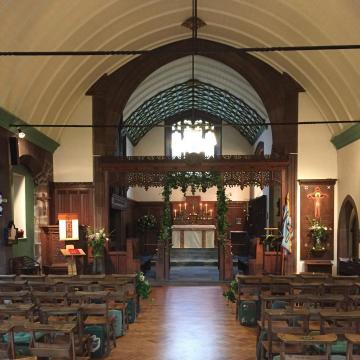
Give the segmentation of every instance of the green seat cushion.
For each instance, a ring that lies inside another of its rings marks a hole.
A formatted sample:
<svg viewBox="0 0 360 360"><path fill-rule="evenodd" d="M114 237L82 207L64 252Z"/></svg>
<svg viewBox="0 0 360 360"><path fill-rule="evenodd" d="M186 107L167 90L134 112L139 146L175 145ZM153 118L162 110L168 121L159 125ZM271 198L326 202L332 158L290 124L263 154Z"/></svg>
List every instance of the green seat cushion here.
<svg viewBox="0 0 360 360"><path fill-rule="evenodd" d="M18 344L27 345L30 343L31 339L31 333L29 332L15 332L14 335L14 340L15 344ZM36 340L37 340L41 339L44 335L44 333L40 332L36 332L35 335ZM8 334L4 334L3 336L3 340L4 342L8 342Z"/></svg>

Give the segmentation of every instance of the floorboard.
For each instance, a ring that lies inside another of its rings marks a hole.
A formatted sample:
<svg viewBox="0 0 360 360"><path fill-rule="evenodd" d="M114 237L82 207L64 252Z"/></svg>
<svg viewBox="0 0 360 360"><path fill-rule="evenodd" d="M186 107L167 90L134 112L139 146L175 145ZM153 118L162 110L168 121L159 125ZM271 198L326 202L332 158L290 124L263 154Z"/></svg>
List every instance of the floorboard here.
<svg viewBox="0 0 360 360"><path fill-rule="evenodd" d="M111 353L109 359L148 360L255 360L255 350L256 332L255 328L242 327L235 319L235 307L227 304L222 295L223 290L221 286L173 286L165 286L153 289L152 297L153 301L142 301L142 310L138 317L136 323L130 325L130 329L126 336L118 339L117 346Z"/></svg>

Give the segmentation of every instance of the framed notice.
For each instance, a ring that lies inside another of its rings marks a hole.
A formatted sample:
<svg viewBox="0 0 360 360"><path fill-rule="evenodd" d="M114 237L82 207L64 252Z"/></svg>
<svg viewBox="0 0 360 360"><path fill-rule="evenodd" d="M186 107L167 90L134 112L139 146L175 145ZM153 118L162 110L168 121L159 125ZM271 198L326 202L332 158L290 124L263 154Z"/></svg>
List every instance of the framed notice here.
<svg viewBox="0 0 360 360"><path fill-rule="evenodd" d="M70 240L79 240L79 224L78 215L74 213L60 213L59 215L58 213L59 227L59 240L65 241Z"/></svg>

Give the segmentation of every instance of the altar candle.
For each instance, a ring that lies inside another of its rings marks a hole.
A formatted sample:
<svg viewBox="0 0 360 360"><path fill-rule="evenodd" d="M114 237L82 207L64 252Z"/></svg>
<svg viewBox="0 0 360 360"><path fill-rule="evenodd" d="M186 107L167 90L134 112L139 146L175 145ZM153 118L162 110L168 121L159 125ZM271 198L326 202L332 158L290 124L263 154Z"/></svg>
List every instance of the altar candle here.
<svg viewBox="0 0 360 360"><path fill-rule="evenodd" d="M208 207L208 206L206 202L205 205L205 211L207 215Z"/></svg>
<svg viewBox="0 0 360 360"><path fill-rule="evenodd" d="M200 208L202 211L202 203L200 203Z"/></svg>
<svg viewBox="0 0 360 360"><path fill-rule="evenodd" d="M179 210L181 213L182 208L182 204L180 202L179 206Z"/></svg>
<svg viewBox="0 0 360 360"><path fill-rule="evenodd" d="M193 205L193 214L194 212L194 203Z"/></svg>
<svg viewBox="0 0 360 360"><path fill-rule="evenodd" d="M185 201L184 206L185 212L187 208L187 203Z"/></svg>
<svg viewBox="0 0 360 360"><path fill-rule="evenodd" d="M211 208L210 210L210 217L211 219L212 215L213 210Z"/></svg>
<svg viewBox="0 0 360 360"><path fill-rule="evenodd" d="M174 216L176 219L177 212L176 208L174 211Z"/></svg>

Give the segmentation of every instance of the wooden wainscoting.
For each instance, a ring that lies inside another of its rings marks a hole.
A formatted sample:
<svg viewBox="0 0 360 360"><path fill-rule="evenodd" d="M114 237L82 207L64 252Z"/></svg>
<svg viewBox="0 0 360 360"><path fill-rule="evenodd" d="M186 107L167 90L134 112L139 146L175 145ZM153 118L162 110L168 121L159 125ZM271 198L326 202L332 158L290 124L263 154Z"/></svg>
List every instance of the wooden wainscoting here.
<svg viewBox="0 0 360 360"><path fill-rule="evenodd" d="M51 184L50 196L51 220L50 222L56 224L58 213L75 213L79 215L79 224L94 226L94 188L93 183L73 183L60 182Z"/></svg>

